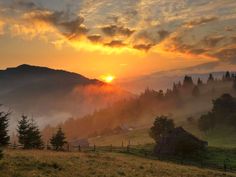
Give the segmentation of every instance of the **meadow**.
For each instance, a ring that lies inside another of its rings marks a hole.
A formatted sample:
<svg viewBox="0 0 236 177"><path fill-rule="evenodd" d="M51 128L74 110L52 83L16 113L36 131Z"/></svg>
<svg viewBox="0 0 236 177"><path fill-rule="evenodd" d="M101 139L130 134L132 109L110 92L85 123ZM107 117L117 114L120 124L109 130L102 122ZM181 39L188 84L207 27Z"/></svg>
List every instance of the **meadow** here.
<svg viewBox="0 0 236 177"><path fill-rule="evenodd" d="M28 150L27 151L21 150L5 150L5 156L0 162L0 177L115 177L120 176L135 177L155 177L160 176L167 177L171 176L182 177L222 177L220 176L229 177L236 176L236 173L226 173L222 171L207 169L186 165L180 165L170 162L165 162L158 160L150 159L126 153L106 152L60 152Z"/></svg>

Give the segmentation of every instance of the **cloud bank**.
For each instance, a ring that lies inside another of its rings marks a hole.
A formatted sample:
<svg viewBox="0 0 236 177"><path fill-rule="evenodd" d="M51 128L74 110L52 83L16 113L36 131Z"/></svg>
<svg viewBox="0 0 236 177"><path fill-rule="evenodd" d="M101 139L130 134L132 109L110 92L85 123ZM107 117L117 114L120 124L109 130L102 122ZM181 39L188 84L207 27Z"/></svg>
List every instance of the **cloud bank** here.
<svg viewBox="0 0 236 177"><path fill-rule="evenodd" d="M0 35L10 35L22 37L26 39L41 38L57 46L65 45L69 45L80 48L84 45L84 49L88 48L97 50L101 50L104 48L121 49L125 48L130 50L150 52L172 52L198 56L198 55L215 58L224 61L229 61L236 60L236 12L235 14L236 4L235 0L229 0L225 1L219 0L197 0L173 0L169 1L157 0L128 0L124 1L108 0L64 0L59 2L55 0L50 1L42 0L2 0L0 3L1 10L0 21Z"/></svg>

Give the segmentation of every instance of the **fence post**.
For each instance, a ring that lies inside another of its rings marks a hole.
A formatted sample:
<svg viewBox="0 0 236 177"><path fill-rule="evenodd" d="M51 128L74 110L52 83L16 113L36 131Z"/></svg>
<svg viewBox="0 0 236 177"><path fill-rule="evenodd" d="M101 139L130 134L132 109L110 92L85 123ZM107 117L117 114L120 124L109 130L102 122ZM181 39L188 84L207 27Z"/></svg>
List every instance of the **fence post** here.
<svg viewBox="0 0 236 177"><path fill-rule="evenodd" d="M94 153L96 150L96 145L94 143Z"/></svg>
<svg viewBox="0 0 236 177"><path fill-rule="evenodd" d="M81 151L81 146L79 144L78 149L80 153Z"/></svg>

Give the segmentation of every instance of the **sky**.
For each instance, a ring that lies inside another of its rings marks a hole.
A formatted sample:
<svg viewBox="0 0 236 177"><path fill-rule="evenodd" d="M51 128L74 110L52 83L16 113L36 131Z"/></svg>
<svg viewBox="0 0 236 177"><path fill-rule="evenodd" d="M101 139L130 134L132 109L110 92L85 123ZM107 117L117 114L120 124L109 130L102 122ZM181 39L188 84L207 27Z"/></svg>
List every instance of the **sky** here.
<svg viewBox="0 0 236 177"><path fill-rule="evenodd" d="M0 0L0 69L19 65L23 63L67 70L79 73L91 78L100 78L106 75L112 75L118 79L130 77L136 77L160 71L166 71L181 68L192 67L210 63L217 63L217 67L210 70L234 70L236 65L236 0L124 0L21 0ZM210 68L201 68L201 72L207 72Z"/></svg>

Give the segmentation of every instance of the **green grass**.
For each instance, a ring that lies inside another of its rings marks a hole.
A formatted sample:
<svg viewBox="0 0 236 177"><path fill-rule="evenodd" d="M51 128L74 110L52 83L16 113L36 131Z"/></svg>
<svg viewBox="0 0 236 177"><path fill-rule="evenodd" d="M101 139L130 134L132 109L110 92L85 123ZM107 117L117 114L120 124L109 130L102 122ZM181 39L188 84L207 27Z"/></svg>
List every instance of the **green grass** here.
<svg viewBox="0 0 236 177"><path fill-rule="evenodd" d="M236 148L236 131L234 128L226 127L222 127L214 129L207 133L206 134L200 131L199 130L196 125L191 125L187 124L189 125L183 125L183 127L194 135L208 142L208 145L212 147L229 148ZM95 144L99 146L107 146L112 144L114 146L121 146L123 141L124 146L126 146L130 142L131 145L142 145L154 143L153 139L150 138L149 133L149 129L137 129L139 130L135 130L125 133L124 133L113 135L102 136L89 139L89 141L91 145Z"/></svg>
<svg viewBox="0 0 236 177"><path fill-rule="evenodd" d="M213 169L224 170L224 164L226 164L227 170L236 172L236 150L234 147L233 149L227 148L220 148L210 147L205 151L194 155L194 154L185 157L177 156L168 156L154 157L153 152L154 144L148 144L150 145L140 146L135 147L132 149L131 147L130 154L131 154L142 157L151 159L155 159L167 162L174 162L172 163L191 165L204 168L209 168Z"/></svg>
<svg viewBox="0 0 236 177"><path fill-rule="evenodd" d="M113 135L103 136L89 139L90 144L95 144L98 146L108 146L112 144L114 146L121 146L123 141L123 145L126 146L127 146L129 142L133 145L142 145L147 144L154 143L153 139L151 139L148 132L149 132L149 129L140 129L138 130L130 131L130 132Z"/></svg>
<svg viewBox="0 0 236 177"><path fill-rule="evenodd" d="M105 152L91 152L87 153L69 152L35 151L11 150L6 150L4 157L0 162L0 177L94 177L117 177L121 176L134 177L134 176L141 177L149 176L154 177L158 176L173 177L179 176L184 177L217 177L226 176L224 177L236 176L236 174L230 173L226 173L219 171L199 168L191 166L175 164L171 162L164 162L157 160L149 159L130 154Z"/></svg>

